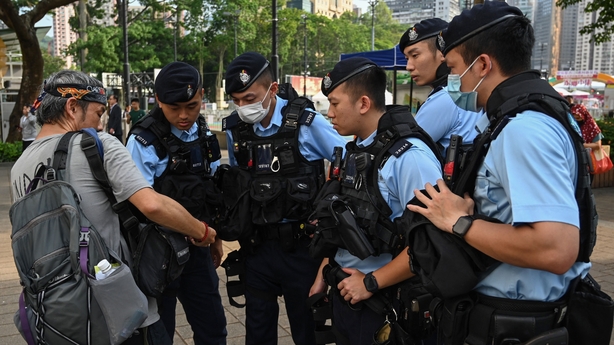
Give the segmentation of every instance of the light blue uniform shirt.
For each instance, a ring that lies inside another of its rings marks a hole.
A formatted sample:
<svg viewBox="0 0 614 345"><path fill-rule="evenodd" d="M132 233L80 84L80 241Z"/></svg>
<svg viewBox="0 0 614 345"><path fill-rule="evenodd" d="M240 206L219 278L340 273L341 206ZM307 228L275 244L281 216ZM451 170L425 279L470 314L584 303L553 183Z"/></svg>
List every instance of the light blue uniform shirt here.
<svg viewBox="0 0 614 345"><path fill-rule="evenodd" d="M435 156L427 145L417 138L406 138L412 145L410 149L403 153L399 157L391 156L378 172L378 186L382 195L392 212L390 220L401 216L405 209L406 205L414 196L414 189L423 189L427 182L434 184L442 175L441 167ZM368 273L376 270L385 265L392 260L392 254L382 254L378 256L371 256L365 259L361 260L344 249L338 249L334 260L342 267L354 268L364 273ZM369 137L361 141L357 139L357 143L360 147L371 145L377 133L373 132Z"/></svg>
<svg viewBox="0 0 614 345"><path fill-rule="evenodd" d="M478 133L475 128L476 123L484 112L472 112L462 109L457 106L449 95L446 88L441 89L441 90L430 95L420 108L415 118L417 123L429 134L434 141L442 145L444 148L442 152L444 155L450 143L450 137L454 134L462 136L464 143L472 143Z"/></svg>
<svg viewBox="0 0 614 345"><path fill-rule="evenodd" d="M504 223L516 226L524 224L544 221L565 223L579 227L579 210L574 196L577 177L577 162L571 138L562 125L555 119L547 115L533 111L525 111L512 118L493 142L478 172L474 197L478 213L498 219ZM559 275L536 269L523 268L502 263L475 286L478 292L491 296L513 299L552 301L562 298L573 279L580 275L585 276L591 267L590 263L576 262L565 274ZM481 118L478 125L482 131L488 121Z"/></svg>
<svg viewBox="0 0 614 345"><path fill-rule="evenodd" d="M154 179L162 174L167 167L169 158L168 155L163 159L159 159L154 145L145 146L135 140L135 136L131 134L126 145L136 165L148 182L152 185L154 184ZM190 142L198 139L198 122L195 122L189 130L180 130L171 124L171 133L184 142ZM212 175L220 164L219 160L211 163L211 173ZM210 135L211 131L206 133Z"/></svg>
<svg viewBox="0 0 614 345"><path fill-rule="evenodd" d="M345 148L347 141L336 132L331 125L320 113L313 111L316 114L310 126L302 125L299 128L299 152L309 161L313 161L321 159L331 160L336 145ZM260 122L253 124L254 133L258 136L263 137L273 136L282 126L283 116L281 112L282 108L287 105L288 101L276 96L277 101L275 109L268 127L264 128ZM232 133L229 129L226 133L228 146L229 163L232 167L238 165L232 148L234 142Z"/></svg>

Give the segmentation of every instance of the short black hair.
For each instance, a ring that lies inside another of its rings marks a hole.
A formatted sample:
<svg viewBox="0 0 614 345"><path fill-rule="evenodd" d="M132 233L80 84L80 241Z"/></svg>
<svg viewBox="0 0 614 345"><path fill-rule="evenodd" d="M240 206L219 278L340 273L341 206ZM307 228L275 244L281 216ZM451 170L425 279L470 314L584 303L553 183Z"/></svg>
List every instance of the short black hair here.
<svg viewBox="0 0 614 345"><path fill-rule="evenodd" d="M140 100L137 98L132 98L130 103L134 103L135 102L140 103Z"/></svg>
<svg viewBox="0 0 614 345"><path fill-rule="evenodd" d="M267 88L272 84L273 80L273 72L270 65L265 68L265 70L258 77L254 82L262 85L266 87Z"/></svg>
<svg viewBox="0 0 614 345"><path fill-rule="evenodd" d="M118 99L116 95L114 94L112 94L108 96L108 99L111 99L112 98L117 101Z"/></svg>
<svg viewBox="0 0 614 345"><path fill-rule="evenodd" d="M531 59L532 51L535 41L534 32L529 19L523 16L514 16L477 34L459 45L458 50L465 64L469 65L481 54L487 54L495 59L500 67L502 75L511 76L527 70L531 69Z"/></svg>
<svg viewBox="0 0 614 345"><path fill-rule="evenodd" d="M358 100L358 98L364 95L368 96L371 100L372 106L375 110L384 111L386 110L385 101L386 79L385 71L380 67L373 67L375 68L370 68L354 76L342 84L345 84L345 91L350 97L354 101Z"/></svg>

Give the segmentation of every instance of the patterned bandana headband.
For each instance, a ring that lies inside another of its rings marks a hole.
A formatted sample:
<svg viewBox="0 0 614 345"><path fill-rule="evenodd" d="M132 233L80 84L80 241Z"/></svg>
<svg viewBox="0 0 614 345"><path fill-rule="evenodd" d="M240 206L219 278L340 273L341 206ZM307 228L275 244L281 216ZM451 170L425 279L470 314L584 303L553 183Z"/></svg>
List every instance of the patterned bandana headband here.
<svg viewBox="0 0 614 345"><path fill-rule="evenodd" d="M103 87L79 84L59 84L55 86L55 89L50 89L46 87L43 89L48 93L57 97L68 98L75 97L76 99L85 101L101 103L101 104L106 105L107 101L106 91Z"/></svg>
<svg viewBox="0 0 614 345"><path fill-rule="evenodd" d="M80 84L57 84L54 89L47 88L46 81L45 82L42 93L39 95L31 108L31 113L33 113L37 110L46 94L50 94L57 97L66 98L74 97L79 100L90 102L96 102L105 105L107 104L107 99L105 87Z"/></svg>

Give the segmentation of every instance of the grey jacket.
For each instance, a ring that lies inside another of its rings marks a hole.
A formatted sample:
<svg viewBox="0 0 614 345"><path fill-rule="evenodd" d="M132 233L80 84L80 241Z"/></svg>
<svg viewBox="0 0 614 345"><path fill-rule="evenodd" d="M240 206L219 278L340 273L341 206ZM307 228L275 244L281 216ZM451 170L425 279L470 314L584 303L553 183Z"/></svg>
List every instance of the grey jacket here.
<svg viewBox="0 0 614 345"><path fill-rule="evenodd" d="M36 126L36 116L29 113L27 117L22 116L20 119L20 126L22 129L22 140L27 141L34 141L38 133L38 130Z"/></svg>

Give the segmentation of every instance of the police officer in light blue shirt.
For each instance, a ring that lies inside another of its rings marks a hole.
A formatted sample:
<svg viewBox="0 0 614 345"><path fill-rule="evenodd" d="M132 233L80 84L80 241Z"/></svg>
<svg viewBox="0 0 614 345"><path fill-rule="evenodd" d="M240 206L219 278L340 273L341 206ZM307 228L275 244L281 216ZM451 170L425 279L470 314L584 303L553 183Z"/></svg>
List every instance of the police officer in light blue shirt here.
<svg viewBox="0 0 614 345"><path fill-rule="evenodd" d="M213 182L210 178L218 167L221 156L218 141L209 130L205 120L199 113L204 92L199 72L192 66L182 62L174 62L165 66L158 75L155 82L156 99L158 104L147 116L133 126L126 145L140 171L155 190L179 202L196 218L207 223L214 222L216 215L215 207L207 203L217 196L210 193ZM181 302L188 322L194 333L193 338L195 344L205 345L215 345L226 344L226 320L219 292L219 278L215 269L220 265L223 254L222 241L218 239L208 248L198 248L190 245L190 256L180 277L168 285L158 300L161 318L171 339L175 332L175 311L178 298Z"/></svg>
<svg viewBox="0 0 614 345"><path fill-rule="evenodd" d="M438 18L433 18L421 21L406 31L401 38L399 44L400 49L408 60L406 68L410 73L414 83L419 86L431 86L433 89L426 100L419 109L416 115L416 121L434 140L443 146L443 154L447 149L450 143L450 137L454 134L462 136L464 143L471 143L477 134L475 130L475 124L482 114L478 112L468 111L457 106L447 92L447 81L449 70L444 61L443 55L436 44L438 34L448 26L447 22Z"/></svg>
<svg viewBox="0 0 614 345"><path fill-rule="evenodd" d="M278 317L279 311L278 296L283 296L294 343L300 345L315 345L315 326L311 312L306 304L310 287L320 263L310 257L307 248L311 238L305 233L305 226L312 207L313 199L324 182L324 159L331 160L335 146L344 146L346 141L335 132L329 122L320 114L308 108L300 107L295 111L296 102L303 102L291 89L286 89L284 98L292 94L297 101L291 103L277 94L281 86L274 80L269 61L257 52L246 52L233 60L227 68L225 79L226 92L238 107L236 111L224 120L230 164L239 167L251 175L250 190L251 208L244 217L251 218L254 233L249 241L239 241L244 255L245 271L246 330L245 343L249 345L277 344ZM307 200L301 204L293 194L302 194Z"/></svg>
<svg viewBox="0 0 614 345"><path fill-rule="evenodd" d="M580 212L575 197L578 167L572 134L563 125L566 116L571 124L570 114L558 114L561 120L533 110L510 113L502 108L505 101L519 97L528 85L542 89L543 93L552 92L548 83L542 80L538 71L529 70L534 39L532 26L522 11L503 2L488 1L456 16L441 36L447 65L460 83L456 95L456 104L465 108L485 107L486 114L477 125L483 132L487 126L494 137L478 170L473 197L460 197L452 193L440 179L437 183L440 193L427 183L426 189L432 199L417 195L427 208L411 205L409 209L424 215L443 231L456 234L473 247L501 262L495 269L487 273L475 288L478 298L469 318L469 337L478 343L501 344L503 340L513 338L522 343L548 330L563 326L563 299L573 279L586 276L591 264L577 260L580 246L579 225ZM474 213L498 219L501 223L473 218ZM515 314L522 306L523 315Z"/></svg>
<svg viewBox="0 0 614 345"><path fill-rule="evenodd" d="M340 135L356 135L356 142L348 144L346 156L359 155L366 152L374 157L385 156L382 151L387 133L395 133L392 147L385 150L391 154L384 162L372 162L367 175L377 174L377 186L368 187L373 179L369 178L364 183L343 187L348 181L361 180L357 175L349 175L353 169L351 158L345 158L345 175L341 179L341 195L355 210L359 209L356 203L369 202L369 206L364 206L354 214L359 224L367 224L361 219L364 215L379 214L377 203L381 199L367 190L373 187L378 188L382 198L392 213L388 216L391 221L402 214L407 203L414 195L414 190L441 177L441 163L436 157L437 145L425 134L424 138L430 140L431 146L419 138L399 135L398 126L416 126L407 106L385 106L384 94L386 82L385 72L369 59L357 57L338 62L335 67L323 80L323 92L330 101L328 116ZM342 336L337 337L337 344L365 345L372 344L375 332L383 326L386 317L366 307L353 309L350 305L369 298L378 290L387 288L411 277L407 250L403 250L393 260L392 253L381 253L362 259L339 247L333 262L326 257L323 262L310 292L311 296L326 290L322 269L328 264L340 266L350 276L337 283L328 281L336 292L333 299L333 322L336 329ZM378 237L372 236L373 247L380 245ZM367 233L372 233L366 229L358 229ZM355 190L359 196L352 196Z"/></svg>

